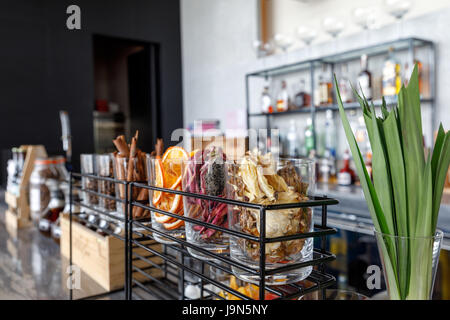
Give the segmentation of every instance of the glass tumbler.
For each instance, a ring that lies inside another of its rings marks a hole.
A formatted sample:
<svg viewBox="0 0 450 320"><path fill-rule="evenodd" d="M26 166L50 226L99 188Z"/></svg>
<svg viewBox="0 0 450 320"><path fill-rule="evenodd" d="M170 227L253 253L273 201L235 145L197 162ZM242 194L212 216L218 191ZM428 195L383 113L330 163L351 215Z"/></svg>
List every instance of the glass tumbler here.
<svg viewBox="0 0 450 320"><path fill-rule="evenodd" d="M183 191L198 194L225 197L225 165L224 156L220 148L213 147L198 152L189 160L183 161L183 166L182 170L183 174L182 185ZM216 201L206 200L184 196L184 206L185 214L189 217L204 222L210 223L220 227L228 228L227 204ZM217 254L229 252L229 236L221 231L186 222L186 233L187 241L201 248ZM206 260L214 260L214 258L189 247L188 252L195 257Z"/></svg>
<svg viewBox="0 0 450 320"><path fill-rule="evenodd" d="M147 154L148 182L150 186L162 187L181 191L181 175L177 181L170 186L164 184L164 175L168 176L172 172L177 172L181 170L182 160L180 159L175 159L169 160L163 164L162 160ZM184 221L155 211L151 211L152 228L163 234L153 233L154 240L164 244L177 244L177 242L163 236L162 234L177 238L184 238L185 236ZM184 215L183 202L182 196L164 192L156 191L149 189L149 199L153 207L161 210L166 211L180 215Z"/></svg>
<svg viewBox="0 0 450 320"><path fill-rule="evenodd" d="M113 154L103 154L97 156L97 170L100 177L110 178L114 178L113 161ZM105 180L98 180L98 192L108 196L115 197L115 187L114 182ZM116 202L114 199L110 199L102 197L99 197L99 208L107 212L112 212L116 211ZM103 217L108 221L107 217Z"/></svg>
<svg viewBox="0 0 450 320"><path fill-rule="evenodd" d="M124 181L145 183L148 179L146 161L138 157L132 158L133 164L131 168L133 168L131 175L128 175L128 171L130 164L130 158L124 157L114 157L114 175L115 179ZM131 201L137 201L144 204L148 204L148 193L146 189L134 187L132 189ZM148 217L149 213L148 211L136 206L133 206L132 217L136 219ZM121 183L116 183L115 193L121 200L125 200L127 189L125 184ZM126 206L125 202L116 202L116 205L118 216L124 218L126 210Z"/></svg>
<svg viewBox="0 0 450 320"><path fill-rule="evenodd" d="M97 175L96 158L96 154L81 154L80 156L81 174ZM87 177L82 177L82 187L87 190L98 192L98 181L99 180ZM94 194L87 192L83 192L83 204L90 206L96 207L98 204L98 196Z"/></svg>
<svg viewBox="0 0 450 320"><path fill-rule="evenodd" d="M307 201L314 192L315 188L315 164L313 160L297 159L276 159L265 157L264 163L250 159L244 158L237 163L233 162L227 162L227 181L226 190L228 198L253 203L267 205L297 203ZM270 238L305 233L313 231L313 211L311 207L269 210L265 210L265 237ZM288 265L312 260L313 254L313 238L307 238L265 244L265 269L269 270ZM262 219L259 209L253 209L230 205L228 212L229 227L234 230L260 237L260 227ZM230 255L232 259L260 271L260 243L230 235ZM296 282L307 278L312 270L312 265L296 269L265 276L265 283L269 285L280 285ZM233 266L233 273L242 280L254 283L259 283L261 277Z"/></svg>

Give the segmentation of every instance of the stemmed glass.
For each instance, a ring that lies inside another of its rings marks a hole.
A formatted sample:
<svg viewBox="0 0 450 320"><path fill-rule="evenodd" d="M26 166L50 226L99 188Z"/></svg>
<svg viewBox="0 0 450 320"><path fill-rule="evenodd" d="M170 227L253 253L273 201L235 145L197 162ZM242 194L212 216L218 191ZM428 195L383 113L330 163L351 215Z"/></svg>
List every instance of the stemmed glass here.
<svg viewBox="0 0 450 320"><path fill-rule="evenodd" d="M310 46L312 42L317 36L317 32L313 28L306 26L300 26L296 28L296 36L304 43L307 48L307 52L306 53L308 57L310 54Z"/></svg>
<svg viewBox="0 0 450 320"><path fill-rule="evenodd" d="M362 28L364 32L364 37L366 44L369 43L369 30L375 28L377 24L376 18L377 16L375 8L371 7L358 7L353 10L353 17L354 23Z"/></svg>
<svg viewBox="0 0 450 320"><path fill-rule="evenodd" d="M345 27L345 25L343 21L334 17L327 17L323 19L322 24L322 25L324 29L333 39L333 48L335 52L336 50L336 39L341 32L342 32Z"/></svg>
<svg viewBox="0 0 450 320"><path fill-rule="evenodd" d="M273 39L276 46L281 49L283 53L286 53L288 49L292 46L293 42L292 37L286 34L282 33L276 33Z"/></svg>
<svg viewBox="0 0 450 320"><path fill-rule="evenodd" d="M384 5L386 12L393 16L397 21L397 34L398 38L400 38L402 34L403 30L403 17L404 17L406 13L408 13L412 6L413 5L412 0L385 0Z"/></svg>
<svg viewBox="0 0 450 320"><path fill-rule="evenodd" d="M273 53L273 44L270 42L264 42L258 39L253 41L252 46L257 56L257 57L261 57L262 59L263 68L265 69L266 65L266 57L271 54Z"/></svg>

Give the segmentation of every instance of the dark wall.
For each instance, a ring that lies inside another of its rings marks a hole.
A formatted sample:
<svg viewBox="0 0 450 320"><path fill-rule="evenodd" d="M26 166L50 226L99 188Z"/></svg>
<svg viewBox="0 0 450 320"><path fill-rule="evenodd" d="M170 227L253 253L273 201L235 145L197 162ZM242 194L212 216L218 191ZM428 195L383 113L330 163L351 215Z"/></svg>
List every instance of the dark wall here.
<svg viewBox="0 0 450 320"><path fill-rule="evenodd" d="M93 122L92 115L94 100L93 34L97 34L160 43L161 105L160 120L163 137L168 143L172 129L183 127L182 106L181 61L179 0L131 0L127 1L107 0L1 0L0 7L0 150L23 144L44 144L50 154L63 154L62 145L59 138L61 134L58 110L65 109L69 111L72 129L74 162L78 162L79 154L85 152L93 152ZM67 30L66 25L66 7L74 3L81 8L81 30Z"/></svg>

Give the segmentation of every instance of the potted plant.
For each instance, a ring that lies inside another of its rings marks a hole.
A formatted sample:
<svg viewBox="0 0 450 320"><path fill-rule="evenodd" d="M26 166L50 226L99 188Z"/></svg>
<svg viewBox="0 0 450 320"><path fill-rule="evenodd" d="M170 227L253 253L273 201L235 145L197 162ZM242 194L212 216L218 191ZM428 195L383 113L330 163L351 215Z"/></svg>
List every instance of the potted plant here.
<svg viewBox="0 0 450 320"><path fill-rule="evenodd" d="M423 142L418 74L417 66L415 66L408 86L402 86L398 94L398 103L389 111L383 98L380 116L376 115L374 104L354 91L362 110L373 154L372 163L372 181L367 171L360 151L346 115L337 84L336 89L340 115L368 207L373 221L389 295L391 299L430 299L432 292L442 239L442 232L436 230L439 210L446 175L450 160L450 132L446 133L440 123L433 152L425 156Z"/></svg>

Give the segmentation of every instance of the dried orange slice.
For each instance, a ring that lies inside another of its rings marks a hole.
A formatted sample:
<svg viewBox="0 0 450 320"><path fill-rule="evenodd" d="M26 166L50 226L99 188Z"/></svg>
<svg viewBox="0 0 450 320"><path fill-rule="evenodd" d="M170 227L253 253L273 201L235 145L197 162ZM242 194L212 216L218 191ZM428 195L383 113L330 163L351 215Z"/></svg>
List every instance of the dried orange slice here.
<svg viewBox="0 0 450 320"><path fill-rule="evenodd" d="M184 225L184 221L182 220L177 220L177 221L170 223L165 223L164 226L167 230L173 230L179 228Z"/></svg>
<svg viewBox="0 0 450 320"><path fill-rule="evenodd" d="M176 147L171 147L167 149L162 158L163 169L165 175L164 179L164 183L166 188L174 189L178 187L181 183L181 169L183 160L188 160L189 156L187 152L181 147L175 146Z"/></svg>
<svg viewBox="0 0 450 320"><path fill-rule="evenodd" d="M154 217L156 222L161 223L168 223L173 222L177 220L179 220L178 219L171 217L167 215L161 214L157 212L154 212Z"/></svg>
<svg viewBox="0 0 450 320"><path fill-rule="evenodd" d="M158 187L163 188L164 186L164 174L162 161L160 159L156 159L155 162L155 186ZM162 196L162 192L160 191L153 191L153 204L156 205L160 203Z"/></svg>

